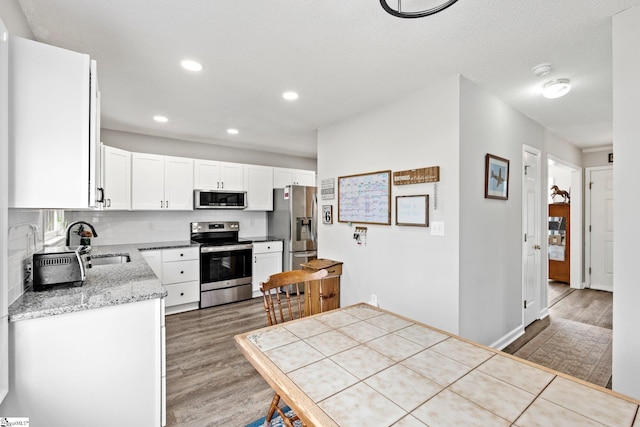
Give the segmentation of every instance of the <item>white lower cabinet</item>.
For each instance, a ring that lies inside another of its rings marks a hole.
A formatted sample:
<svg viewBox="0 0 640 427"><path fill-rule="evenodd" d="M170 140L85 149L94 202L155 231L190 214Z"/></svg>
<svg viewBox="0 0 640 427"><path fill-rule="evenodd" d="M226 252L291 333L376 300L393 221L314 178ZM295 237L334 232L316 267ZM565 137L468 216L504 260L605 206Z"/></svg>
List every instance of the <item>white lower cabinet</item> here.
<svg viewBox="0 0 640 427"><path fill-rule="evenodd" d="M266 281L270 275L282 272L282 261L283 241L270 241L268 242L254 242L253 247L253 254L254 260L252 274L252 296L257 297L262 295L260 291L260 284Z"/></svg>
<svg viewBox="0 0 640 427"><path fill-rule="evenodd" d="M143 251L141 253L156 275L160 279L167 290L168 295L165 299L166 314L172 314L199 308L200 294L199 274L200 275L199 247L187 247L183 248L177 248Z"/></svg>
<svg viewBox="0 0 640 427"><path fill-rule="evenodd" d="M111 426L117 418L123 425L159 427L163 419L163 376L165 352L162 309L163 298L154 299L13 322L9 323L10 347L9 393L0 406L2 416L28 417L31 425L55 427L80 426Z"/></svg>

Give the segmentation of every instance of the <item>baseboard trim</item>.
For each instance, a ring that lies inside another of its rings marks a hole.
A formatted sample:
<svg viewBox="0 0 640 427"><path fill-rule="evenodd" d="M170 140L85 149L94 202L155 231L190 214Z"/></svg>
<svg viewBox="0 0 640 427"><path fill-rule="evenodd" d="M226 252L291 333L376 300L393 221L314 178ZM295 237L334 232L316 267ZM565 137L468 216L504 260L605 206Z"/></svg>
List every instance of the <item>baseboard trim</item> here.
<svg viewBox="0 0 640 427"><path fill-rule="evenodd" d="M503 349L525 333L525 329L521 324L519 326L490 345L490 347L494 348L498 350L502 350Z"/></svg>
<svg viewBox="0 0 640 427"><path fill-rule="evenodd" d="M595 290L605 291L609 292L613 292L613 289L607 288L603 286L595 285L594 287L593 283L590 287L590 289Z"/></svg>
<svg viewBox="0 0 640 427"><path fill-rule="evenodd" d="M549 316L549 311L548 307L545 307L545 308L541 310L539 319L543 319Z"/></svg>

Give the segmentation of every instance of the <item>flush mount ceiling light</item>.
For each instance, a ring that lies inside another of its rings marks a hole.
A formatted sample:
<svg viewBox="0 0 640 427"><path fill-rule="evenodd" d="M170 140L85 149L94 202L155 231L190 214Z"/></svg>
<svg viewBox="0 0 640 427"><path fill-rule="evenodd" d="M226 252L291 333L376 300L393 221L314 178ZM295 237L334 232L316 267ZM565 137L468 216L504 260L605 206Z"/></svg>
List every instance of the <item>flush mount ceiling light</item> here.
<svg viewBox="0 0 640 427"><path fill-rule="evenodd" d="M230 128L228 130L227 128L227 133L233 135L235 135L239 133L238 129Z"/></svg>
<svg viewBox="0 0 640 427"><path fill-rule="evenodd" d="M294 100L298 99L299 96L298 93L290 91L286 92L284 92L282 96L283 96L284 99L289 100Z"/></svg>
<svg viewBox="0 0 640 427"><path fill-rule="evenodd" d="M184 69L195 72L202 71L203 67L199 62L192 60L182 60L180 64Z"/></svg>
<svg viewBox="0 0 640 427"><path fill-rule="evenodd" d="M457 0L452 0L444 1L440 0L436 1L428 1L427 4L431 6L425 9L416 11L406 11L402 10L402 0L380 0L380 4L385 11L394 16L401 18L417 18L429 16L439 12L447 8L457 2ZM389 2L397 3L397 7L389 5Z"/></svg>
<svg viewBox="0 0 640 427"><path fill-rule="evenodd" d="M570 79L563 78L550 81L545 84L542 90L542 95L546 98L553 99L561 97L567 94L571 89Z"/></svg>
<svg viewBox="0 0 640 427"><path fill-rule="evenodd" d="M157 122L161 123L165 123L168 122L168 118L164 116L158 115L157 115L152 118Z"/></svg>

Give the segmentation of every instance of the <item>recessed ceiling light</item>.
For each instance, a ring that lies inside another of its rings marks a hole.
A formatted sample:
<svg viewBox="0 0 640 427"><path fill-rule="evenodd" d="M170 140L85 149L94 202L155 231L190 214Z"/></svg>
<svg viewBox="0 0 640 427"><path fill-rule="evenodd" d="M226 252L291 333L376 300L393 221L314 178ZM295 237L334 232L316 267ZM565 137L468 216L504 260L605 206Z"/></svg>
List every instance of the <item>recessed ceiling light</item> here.
<svg viewBox="0 0 640 427"><path fill-rule="evenodd" d="M168 122L168 118L164 116L158 115L157 115L152 118L157 122L161 123L165 123Z"/></svg>
<svg viewBox="0 0 640 427"><path fill-rule="evenodd" d="M203 69L203 65L198 62L191 60L182 60L181 62L181 66L185 69L191 71L196 71L194 72L200 71Z"/></svg>
<svg viewBox="0 0 640 427"><path fill-rule="evenodd" d="M228 130L227 128L227 133L230 134L235 135L239 133L238 129L230 128Z"/></svg>
<svg viewBox="0 0 640 427"><path fill-rule="evenodd" d="M298 93L290 91L286 92L284 92L282 96L283 96L284 99L289 100L294 100L298 99L299 96Z"/></svg>
<svg viewBox="0 0 640 427"><path fill-rule="evenodd" d="M542 90L542 95L546 98L553 99L561 97L567 94L571 89L570 79L562 79L551 80L545 84Z"/></svg>

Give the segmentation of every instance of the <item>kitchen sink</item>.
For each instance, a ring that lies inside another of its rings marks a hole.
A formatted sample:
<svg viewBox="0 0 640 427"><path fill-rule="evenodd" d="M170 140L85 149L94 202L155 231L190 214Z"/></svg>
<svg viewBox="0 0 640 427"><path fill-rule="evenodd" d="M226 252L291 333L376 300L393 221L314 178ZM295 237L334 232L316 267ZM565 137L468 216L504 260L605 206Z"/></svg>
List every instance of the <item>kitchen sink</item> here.
<svg viewBox="0 0 640 427"><path fill-rule="evenodd" d="M127 263L131 261L129 254L115 254L111 255L97 255L91 257L91 262L92 266L103 265L120 264Z"/></svg>

